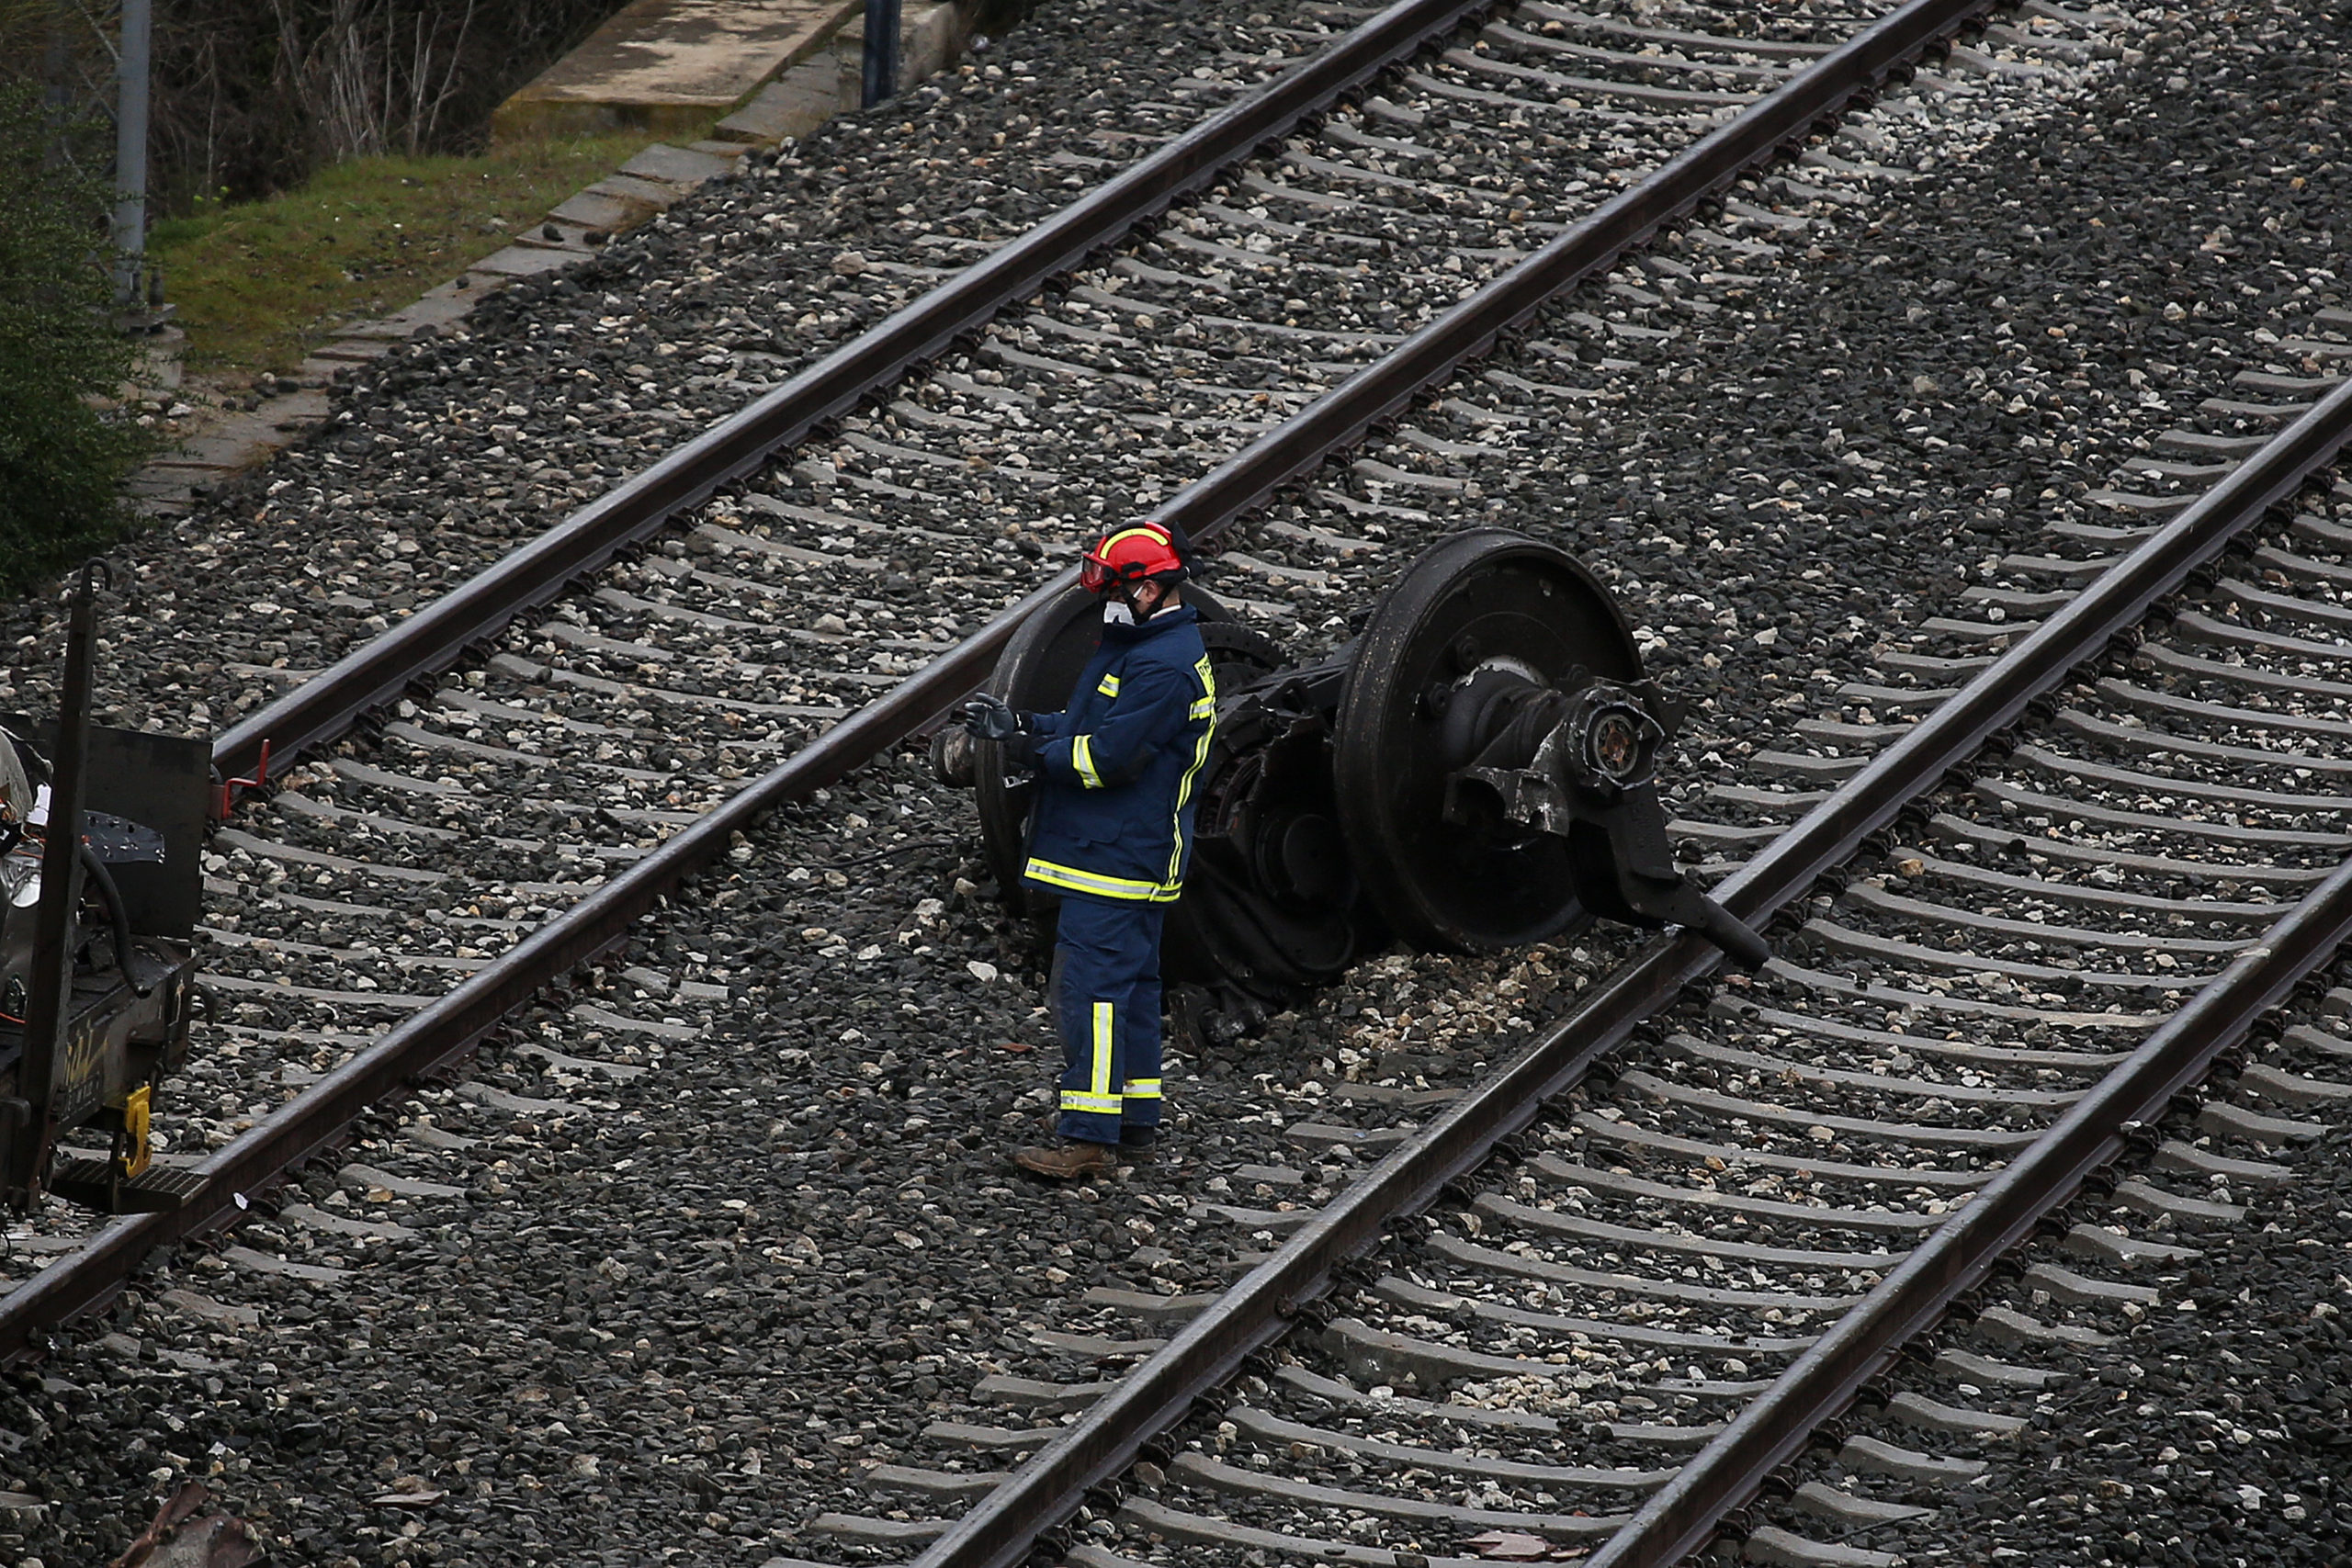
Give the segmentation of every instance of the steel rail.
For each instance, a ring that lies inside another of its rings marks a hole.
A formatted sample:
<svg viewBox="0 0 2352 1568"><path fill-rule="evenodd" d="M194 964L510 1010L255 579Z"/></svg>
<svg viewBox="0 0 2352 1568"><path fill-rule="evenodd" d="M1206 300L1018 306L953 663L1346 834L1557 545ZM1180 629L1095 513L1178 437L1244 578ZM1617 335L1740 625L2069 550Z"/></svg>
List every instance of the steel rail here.
<svg viewBox="0 0 2352 1568"><path fill-rule="evenodd" d="M39 1348L41 1336L107 1300L148 1255L232 1219L282 1173L334 1145L343 1130L373 1104L431 1075L468 1051L547 987L626 938L634 924L700 871L722 859L735 838L779 806L805 797L907 738L982 682L1015 626L1076 581L1071 570L1027 596L983 629L837 726L492 962L194 1168L204 1185L180 1210L119 1220L84 1247L0 1297L0 1367Z"/></svg>
<svg viewBox="0 0 2352 1568"><path fill-rule="evenodd" d="M2352 935L2352 863L2346 863L2249 949L1905 1260L1692 1460L1589 1560L1590 1568L1662 1568L1692 1553L1792 1454L1914 1336L1931 1325L2043 1216L2071 1198L2089 1173L2119 1155L2133 1122L2151 1120L2174 1092L2202 1077L2212 1060ZM2023 715L2030 703L2131 626L2352 440L2352 382L2335 390L2038 628L1782 837L1804 846L1811 867L1775 868L1761 856L1715 891L1736 909L1778 908L1895 817L1904 803L1934 784L1954 761Z"/></svg>
<svg viewBox="0 0 2352 1568"><path fill-rule="evenodd" d="M2205 1078L2218 1055L2242 1041L2265 1011L2277 1006L2352 938L2352 861L2347 861L2172 1018L1913 1252L1642 1506L1587 1562L1588 1568L1667 1568L1699 1550L1757 1493L1768 1476L1807 1446L1819 1425L1845 1409L1870 1381L1888 1370L1907 1342L1934 1325L1958 1299L1982 1282L2002 1257L2032 1238L2041 1220L2075 1197L2094 1173L2124 1155L2136 1130L2160 1118L2174 1095Z"/></svg>
<svg viewBox="0 0 2352 1568"><path fill-rule="evenodd" d="M108 1299L148 1254L226 1223L287 1169L334 1145L343 1128L372 1104L464 1054L545 987L622 940L631 925L730 848L731 837L781 805L803 798L933 722L983 681L1012 634L1031 613L1076 583L1077 571L1067 569L883 697L845 720L562 915L529 936L197 1167L205 1186L177 1212L120 1220L82 1249L0 1299L0 1366L34 1350L42 1336ZM225 780L254 765L266 742L280 770L303 743L329 734L464 650L456 602L478 598L522 608L554 592L546 571L501 566L483 575L505 588L462 587L316 678L322 695L302 704L303 690L242 723L215 747L215 768ZM1483 0L1404 0L1259 96L1316 71L1329 98L1380 69L1369 39L1385 39L1391 61L1483 6ZM1164 514L1194 520L1193 536L1205 541L1252 499L1224 478L1232 463L1174 496ZM1439 360L1423 350L1385 396L1394 403L1468 357L1467 350ZM1442 338L1449 322L1486 320L1492 284L1412 339L1423 345ZM673 475L697 452L722 463L717 437L748 419L752 410L662 461ZM1208 122L1229 146L1254 145L1233 124L1251 105L1243 104ZM1675 210L1661 205L1646 227L1612 222L1620 251ZM1191 497L1204 486L1218 486L1228 510L1207 517ZM1361 395L1362 375L1294 417ZM763 401L773 403L859 346L854 344ZM1261 141L1309 112L1294 107L1254 134ZM1247 472L1267 471L1250 454L1275 445L1263 437L1237 462ZM1961 17L1984 5L1941 0L1941 7ZM429 616L445 630L429 637L412 629ZM546 555L552 546L546 536L516 556ZM1045 226L1051 229L1089 205L1090 197ZM1297 464L1298 452L1284 446L1279 463ZM564 526L582 526L597 502ZM1320 414L1325 430L1351 428ZM1157 159L1121 178L1139 179Z"/></svg>
<svg viewBox="0 0 2352 1568"><path fill-rule="evenodd" d="M657 465L222 736L213 750L216 773L225 781L255 767L266 743L277 768L462 654L469 645L711 491L910 363L936 349L1206 179L1494 0L1402 0L1254 96L1218 115ZM45 1335L111 1298L148 1255L231 1221L284 1172L333 1146L345 1127L370 1106L458 1059L544 988L624 939L633 924L728 851L735 833L848 773L933 722L984 680L1019 624L1077 581L1074 569L1057 575L873 704L865 706L381 1038L195 1168L205 1184L179 1211L125 1218L0 1299L0 1367L38 1350Z"/></svg>
<svg viewBox="0 0 2352 1568"><path fill-rule="evenodd" d="M521 614L554 598L576 581L836 417L1092 254L1116 242L1262 145L1279 139L1358 85L1498 0L1400 0L1393 6L908 305L759 399L341 659L321 674L232 727L215 741L214 769L223 782L253 774L266 743L277 769L346 731L360 716L400 699L414 682L451 665Z"/></svg>
<svg viewBox="0 0 2352 1568"><path fill-rule="evenodd" d="M1203 538L1406 408L1413 399L1527 321L1557 294L1613 264L1627 251L1742 176L1777 159L1917 56L1996 7L1996 0L1912 0L1793 76L1489 282L1463 302L1408 335L1395 348L1166 502L1153 516Z"/></svg>
<svg viewBox="0 0 2352 1568"><path fill-rule="evenodd" d="M1658 940L1604 983L1589 1001L1351 1186L962 1518L918 1559L914 1568L1013 1568L1044 1533L1070 1517L1094 1489L1109 1485L1199 1398L1235 1375L1249 1357L1286 1332L1290 1323L1397 1221L1426 1209L1449 1184L1464 1178L1685 988L1720 964L1721 952L1690 931ZM2019 642L1717 887L1713 894L1750 924L1758 926L1896 818L1900 812L2122 634L2332 457L2352 434L2352 383L2336 390ZM1696 1501L1675 1518L1677 1540L1711 1531ZM1707 1506L1760 1482L1744 1472L1713 1493Z"/></svg>
<svg viewBox="0 0 2352 1568"><path fill-rule="evenodd" d="M1239 155L1477 10L1487 0L1403 0L1317 56L1012 244L545 536L233 728L215 746L215 770L226 780L254 767L266 742L278 767L435 669L568 580L791 438L773 432L856 400L826 385L848 367L903 366L986 318L987 310L1050 276L1046 252L1069 264L1110 237L1099 209L1116 189L1130 225L1212 175L1211 146ZM352 1059L196 1168L206 1184L180 1211L118 1221L80 1251L0 1299L0 1366L35 1349L41 1337L110 1297L146 1255L227 1222L284 1171L327 1148L367 1107L465 1053L542 988L624 938L630 925L726 851L733 833L838 778L938 717L981 681L1021 620L1076 581L1065 570L876 703L863 709ZM1501 332L1746 169L1763 161L1918 51L1989 6L1992 0L1917 0L1804 73L1409 338L1395 353L1300 412L1311 440L1272 433L1171 499L1159 513L1205 542L1280 482L1311 468L1313 441L1339 447L1490 344ZM1312 81L1319 96L1311 107L1283 100ZM885 329L910 321L893 346L869 346Z"/></svg>

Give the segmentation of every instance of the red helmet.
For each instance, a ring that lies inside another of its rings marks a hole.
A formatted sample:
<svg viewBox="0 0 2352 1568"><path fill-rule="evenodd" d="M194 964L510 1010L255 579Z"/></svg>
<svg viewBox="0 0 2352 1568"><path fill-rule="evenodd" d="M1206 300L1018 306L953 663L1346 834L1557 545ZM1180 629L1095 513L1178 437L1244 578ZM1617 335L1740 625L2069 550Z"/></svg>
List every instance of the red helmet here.
<svg viewBox="0 0 2352 1568"><path fill-rule="evenodd" d="M1080 583L1087 591L1100 595L1114 585L1148 581L1177 581L1188 574L1184 559L1168 528L1154 523L1136 523L1113 530L1093 547L1082 559Z"/></svg>

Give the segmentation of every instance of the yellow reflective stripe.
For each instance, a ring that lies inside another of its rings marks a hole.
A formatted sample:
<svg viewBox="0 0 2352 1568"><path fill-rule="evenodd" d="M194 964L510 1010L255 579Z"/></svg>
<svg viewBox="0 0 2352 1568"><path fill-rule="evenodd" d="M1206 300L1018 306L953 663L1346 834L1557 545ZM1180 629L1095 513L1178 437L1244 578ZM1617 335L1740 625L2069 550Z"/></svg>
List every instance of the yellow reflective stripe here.
<svg viewBox="0 0 2352 1568"><path fill-rule="evenodd" d="M1033 857L1024 867L1024 877L1048 886L1114 899L1138 899L1164 901L1174 897L1174 892L1162 885L1148 881L1108 876Z"/></svg>
<svg viewBox="0 0 2352 1568"><path fill-rule="evenodd" d="M1091 747L1091 737L1082 735L1073 739L1071 752L1072 766L1079 775L1083 787L1092 789L1103 788L1102 782L1093 764Z"/></svg>
<svg viewBox="0 0 2352 1568"><path fill-rule="evenodd" d="M1158 1078L1127 1080L1125 1087L1125 1097L1131 1099L1162 1099L1162 1080Z"/></svg>
<svg viewBox="0 0 2352 1568"><path fill-rule="evenodd" d="M1091 1093L1096 1096L1108 1097L1111 1093L1111 1068L1115 1048L1116 1032L1115 1010L1113 1002L1098 1001L1091 1005L1092 1032L1091 1070Z"/></svg>
<svg viewBox="0 0 2352 1568"><path fill-rule="evenodd" d="M1195 779L1205 762L1214 731L1213 722L1202 734L1196 745L1194 758L1182 778L1173 823L1173 844L1163 887L1173 889L1179 886L1185 845L1181 813L1188 800Z"/></svg>
<svg viewBox="0 0 2352 1568"><path fill-rule="evenodd" d="M1188 717L1208 721L1198 739L1194 757L1181 780L1173 825L1173 843L1166 877L1156 901L1171 901L1180 896L1184 841L1181 813L1188 802L1197 776L1205 764L1216 729L1215 716L1216 684L1209 659L1205 656L1193 666L1202 684L1204 694L1192 705Z"/></svg>
<svg viewBox="0 0 2352 1568"><path fill-rule="evenodd" d="M1102 1113L1116 1115L1123 1110L1123 1099L1117 1095L1098 1094L1065 1089L1060 1093L1059 1107L1060 1111Z"/></svg>
<svg viewBox="0 0 2352 1568"><path fill-rule="evenodd" d="M1138 525L1116 532L1103 539L1094 553L1101 558L1105 558L1114 547L1127 538L1140 536L1161 540L1169 537L1164 530L1155 526Z"/></svg>
<svg viewBox="0 0 2352 1568"><path fill-rule="evenodd" d="M1115 698L1119 693L1121 684L1120 679L1116 674L1105 672L1096 689L1101 694Z"/></svg>

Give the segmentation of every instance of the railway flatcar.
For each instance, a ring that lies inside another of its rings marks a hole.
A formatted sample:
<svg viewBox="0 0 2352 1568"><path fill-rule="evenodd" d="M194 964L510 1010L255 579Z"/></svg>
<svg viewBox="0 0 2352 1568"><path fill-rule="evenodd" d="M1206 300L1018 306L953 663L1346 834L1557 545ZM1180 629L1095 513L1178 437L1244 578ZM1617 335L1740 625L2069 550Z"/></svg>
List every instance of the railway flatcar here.
<svg viewBox="0 0 2352 1568"><path fill-rule="evenodd" d="M1683 718L1681 705L1645 675L1633 634L1602 582L1566 551L1514 531L1482 528L1427 550L1381 599L1358 637L1327 657L1298 663L1189 583L1218 685L1217 728L1200 786L1193 864L1166 925L1162 968L1195 1032L1237 1033L1396 939L1426 949L1479 953L1557 938L1598 916L1646 927L1691 926L1749 968L1770 956L1762 939L1690 883L1673 859L1657 783L1658 757ZM1034 786L1005 769L995 747L950 728L934 739L933 762L943 780L976 790L982 842L1003 901L1050 931L1050 897L1023 879ZM1005 648L989 689L1015 708L1058 709L1096 645L1098 601L1076 588L1026 621Z"/></svg>
<svg viewBox="0 0 2352 1568"><path fill-rule="evenodd" d="M95 633L92 582L86 574L74 592L61 710L52 721L0 715L0 1196L20 1212L49 1195L111 1214L177 1208L196 1184L187 1173L152 1163L148 1133L161 1082L184 1059L197 993L192 942L201 897L200 856L211 763L205 741L95 725L89 720Z"/></svg>

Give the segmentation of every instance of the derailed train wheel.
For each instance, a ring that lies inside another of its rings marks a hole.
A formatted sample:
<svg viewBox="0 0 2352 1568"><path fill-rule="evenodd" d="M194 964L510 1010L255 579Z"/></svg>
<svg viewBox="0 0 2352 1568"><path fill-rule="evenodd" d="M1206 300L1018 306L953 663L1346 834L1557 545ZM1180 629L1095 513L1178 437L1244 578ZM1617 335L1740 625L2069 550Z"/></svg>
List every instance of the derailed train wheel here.
<svg viewBox="0 0 2352 1568"><path fill-rule="evenodd" d="M1337 716L1332 761L1334 793L1351 861L1368 896L1399 937L1420 947L1476 953L1557 936L1582 919L1569 844L1498 820L1448 820L1447 776L1473 761L1483 733L1479 710L1496 695L1530 683L1561 689L1588 675L1631 683L1643 678L1631 632L1602 583L1566 551L1514 532L1482 530L1455 536L1422 556L1380 601L1359 643Z"/></svg>
<svg viewBox="0 0 2352 1568"><path fill-rule="evenodd" d="M1098 646L1100 603L1083 590L1072 588L1023 622L1001 654L988 689L1017 710L1057 711L1063 707L1080 671ZM978 744L975 792L985 859L1006 906L1015 913L1030 912L1021 873L1026 858L1027 829L1035 790L1027 779L1006 780L998 747L990 743Z"/></svg>
<svg viewBox="0 0 2352 1568"><path fill-rule="evenodd" d="M1331 796L1329 714L1307 694L1306 680L1262 682L1232 702L1233 675L1270 674L1280 656L1272 641L1228 623L1203 627L1220 681L1220 728L1197 785L1194 849L1182 897L1170 910L1163 939L1163 978L1206 988L1217 998L1214 1010L1246 1016L1340 978L1362 953L1379 920L1367 915L1343 845ZM1238 643L1244 638L1261 668L1251 670Z"/></svg>
<svg viewBox="0 0 2352 1568"><path fill-rule="evenodd" d="M1008 641L988 689L1017 710L1049 712L1064 709L1080 673L1100 645L1101 600L1074 587L1029 617ZM994 745L981 744L974 786L985 860L1009 910L1041 919L1049 916L1058 900L1027 886L1022 878L1035 788L1029 779L1006 779ZM1186 585L1182 601L1199 611L1204 638L1221 687L1239 684L1279 667L1279 652L1270 640L1233 621L1231 613L1195 585Z"/></svg>

